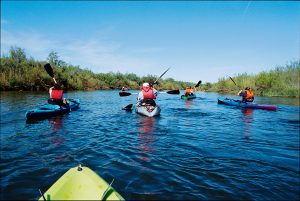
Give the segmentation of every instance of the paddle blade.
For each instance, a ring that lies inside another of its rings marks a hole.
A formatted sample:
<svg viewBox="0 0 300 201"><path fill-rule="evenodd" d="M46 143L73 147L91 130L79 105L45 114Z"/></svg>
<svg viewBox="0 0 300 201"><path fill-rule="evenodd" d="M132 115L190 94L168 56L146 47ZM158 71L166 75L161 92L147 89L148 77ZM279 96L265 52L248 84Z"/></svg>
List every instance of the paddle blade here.
<svg viewBox="0 0 300 201"><path fill-rule="evenodd" d="M169 90L171 91L167 91L166 93L171 94L176 94L176 95L180 94L180 91L178 90Z"/></svg>
<svg viewBox="0 0 300 201"><path fill-rule="evenodd" d="M128 111L132 109L133 104L130 104L128 105L121 109L126 110Z"/></svg>
<svg viewBox="0 0 300 201"><path fill-rule="evenodd" d="M44 65L44 68L49 75L50 76L53 78L54 78L54 75L53 70L50 64L48 63Z"/></svg>
<svg viewBox="0 0 300 201"><path fill-rule="evenodd" d="M123 92L119 92L119 94L121 97L126 96L130 96L131 94L132 93L121 91Z"/></svg>
<svg viewBox="0 0 300 201"><path fill-rule="evenodd" d="M197 87L203 82L201 80L194 86Z"/></svg>

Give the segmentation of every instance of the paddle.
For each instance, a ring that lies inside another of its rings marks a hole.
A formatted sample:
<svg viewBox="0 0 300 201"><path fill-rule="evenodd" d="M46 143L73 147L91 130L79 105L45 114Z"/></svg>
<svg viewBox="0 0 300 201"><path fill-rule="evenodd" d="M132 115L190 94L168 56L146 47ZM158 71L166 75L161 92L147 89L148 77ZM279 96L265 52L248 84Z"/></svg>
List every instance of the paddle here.
<svg viewBox="0 0 300 201"><path fill-rule="evenodd" d="M174 95L179 94L180 94L180 91L178 90L169 90L171 91L163 92L157 92L163 94L165 93ZM137 93L123 92L124 91L120 92L119 93L119 94L121 97L133 95L131 94L139 94Z"/></svg>
<svg viewBox="0 0 300 201"><path fill-rule="evenodd" d="M52 68L50 64L48 63L44 65L44 67L46 71L49 75L51 78L52 76L52 80L53 79L55 83L57 83L54 77L53 69Z"/></svg>
<svg viewBox="0 0 300 201"><path fill-rule="evenodd" d="M128 111L131 111L133 104L130 104L128 105L121 109Z"/></svg>
<svg viewBox="0 0 300 201"><path fill-rule="evenodd" d="M123 92L119 92L119 94L121 97L128 96L133 95L131 94L136 94L138 93L133 93L122 91ZM152 85L156 84L159 79L171 68L169 68L161 74L154 82ZM172 91L168 91L165 93L172 94L180 94L180 91L178 90L170 90ZM129 111L127 110L131 110L133 104L130 104L125 107L122 109Z"/></svg>
<svg viewBox="0 0 300 201"><path fill-rule="evenodd" d="M198 82L194 87L195 88L199 86L202 82L200 79Z"/></svg>
<svg viewBox="0 0 300 201"><path fill-rule="evenodd" d="M121 97L128 96L133 95L131 94L136 94L138 93L133 93L122 91L123 92L119 92L119 94ZM152 85L156 84L159 79L171 68L169 68L161 74L154 82ZM179 90L170 90L172 91L168 91L165 93L172 94L180 94Z"/></svg>
<svg viewBox="0 0 300 201"><path fill-rule="evenodd" d="M171 91L163 92L158 92L162 94L168 93L167 94L177 95L181 93L180 92L179 90L169 90Z"/></svg>
<svg viewBox="0 0 300 201"><path fill-rule="evenodd" d="M229 77L236 86L238 87L234 80L229 76Z"/></svg>
<svg viewBox="0 0 300 201"><path fill-rule="evenodd" d="M161 75L161 76L155 80L155 83L154 81L153 85L156 84L159 79L171 68L169 68L162 74Z"/></svg>
<svg viewBox="0 0 300 201"><path fill-rule="evenodd" d="M237 86L239 90L240 88L235 82L233 79L233 77L232 79L229 75L229 77L231 80L235 85L236 86Z"/></svg>

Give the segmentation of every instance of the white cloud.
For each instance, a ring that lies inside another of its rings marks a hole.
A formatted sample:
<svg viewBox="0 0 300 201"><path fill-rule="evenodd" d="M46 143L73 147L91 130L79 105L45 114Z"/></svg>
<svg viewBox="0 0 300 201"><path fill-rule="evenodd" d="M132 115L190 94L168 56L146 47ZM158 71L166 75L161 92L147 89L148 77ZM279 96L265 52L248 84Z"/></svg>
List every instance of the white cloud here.
<svg viewBox="0 0 300 201"><path fill-rule="evenodd" d="M45 36L35 32L11 33L1 29L1 55L8 52L11 46L16 46L25 49L26 54L38 60L45 60L50 52L53 51L57 52L61 59L73 65L79 65L83 68L87 68L97 73L104 72L136 73L138 75L156 74L161 71L160 66L154 61L141 56L142 55L148 52L152 52L159 51L159 49L150 47L151 48L144 48L125 50L120 43L109 41L105 39L91 38L84 40L71 39L62 41L55 39L50 39ZM152 69L154 72L148 72L147 69Z"/></svg>
<svg viewBox="0 0 300 201"><path fill-rule="evenodd" d="M49 53L49 49L53 49L57 46L56 42L52 41L41 35L37 33L33 32L28 32L12 34L2 29L1 32L1 55L4 53L8 53L9 50L11 46L16 46L22 48L24 48L27 55L39 60L45 60Z"/></svg>

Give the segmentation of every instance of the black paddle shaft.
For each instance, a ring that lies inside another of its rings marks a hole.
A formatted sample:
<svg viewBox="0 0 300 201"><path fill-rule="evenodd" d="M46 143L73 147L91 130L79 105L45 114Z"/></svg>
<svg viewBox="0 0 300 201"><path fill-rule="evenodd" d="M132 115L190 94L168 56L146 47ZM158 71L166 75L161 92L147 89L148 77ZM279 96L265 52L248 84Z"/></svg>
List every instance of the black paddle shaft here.
<svg viewBox="0 0 300 201"><path fill-rule="evenodd" d="M233 79L229 76L229 77L236 86L237 86L237 85Z"/></svg>
<svg viewBox="0 0 300 201"><path fill-rule="evenodd" d="M154 81L153 85L156 84L159 79L171 68L168 68L164 73L159 76L161 77L159 77Z"/></svg>

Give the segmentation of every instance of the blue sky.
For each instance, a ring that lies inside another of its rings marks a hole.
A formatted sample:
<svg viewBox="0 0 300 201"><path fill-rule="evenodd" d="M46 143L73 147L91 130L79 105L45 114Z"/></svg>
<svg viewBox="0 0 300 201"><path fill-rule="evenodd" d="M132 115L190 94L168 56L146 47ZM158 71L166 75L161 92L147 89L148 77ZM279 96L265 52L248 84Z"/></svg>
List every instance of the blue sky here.
<svg viewBox="0 0 300 201"><path fill-rule="evenodd" d="M170 66L171 68L163 78L171 77L177 80L196 82L200 79L204 82L215 82L221 77L232 76L242 73L254 74L274 68L278 65L284 65L299 58L300 36L300 2L288 1L188 1L137 1L117 1L113 2L99 1L1 1L1 55L7 54L11 46L17 46L25 49L27 55L39 60L45 60L51 51L57 52L61 59L68 63L90 69L95 73L108 72L134 73L140 76L151 74L159 75Z"/></svg>

